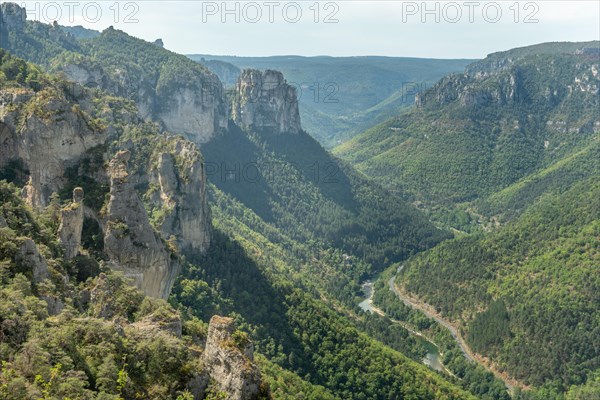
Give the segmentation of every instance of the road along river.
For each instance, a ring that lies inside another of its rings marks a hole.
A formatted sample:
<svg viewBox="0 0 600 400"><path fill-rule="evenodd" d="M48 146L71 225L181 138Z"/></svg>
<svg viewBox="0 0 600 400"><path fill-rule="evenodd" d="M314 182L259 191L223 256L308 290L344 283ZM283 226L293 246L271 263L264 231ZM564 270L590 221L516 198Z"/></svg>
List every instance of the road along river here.
<svg viewBox="0 0 600 400"><path fill-rule="evenodd" d="M401 265L398 269L396 274L388 282L389 287L403 303L412 308L419 310L428 317L433 319L438 323L443 326L449 331L463 353L466 359L478 363L486 369L494 374L498 378L504 382L509 392L513 394L515 386L524 386L497 371L489 366L479 357L474 353L466 343L456 327L451 323L443 318L432 309L431 306L424 304L399 290L395 283L397 275L402 272L404 265Z"/></svg>
<svg viewBox="0 0 600 400"><path fill-rule="evenodd" d="M399 324L409 331L420 344L427 350L427 354L422 360L423 363L433 369L441 372L445 372L451 374L451 372L447 370L441 362L442 356L436 344L424 337L423 334L410 328L405 323L389 318L393 322ZM358 305L363 311L377 314L385 316L385 313L380 309L373 305L372 300L374 292L373 283L369 281L367 281L362 284L362 288L366 298Z"/></svg>

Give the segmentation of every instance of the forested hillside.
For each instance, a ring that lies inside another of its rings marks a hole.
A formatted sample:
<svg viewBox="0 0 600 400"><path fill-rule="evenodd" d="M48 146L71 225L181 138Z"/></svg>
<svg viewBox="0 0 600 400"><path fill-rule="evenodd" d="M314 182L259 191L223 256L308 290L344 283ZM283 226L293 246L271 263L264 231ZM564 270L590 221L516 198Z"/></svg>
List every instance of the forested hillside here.
<svg viewBox="0 0 600 400"><path fill-rule="evenodd" d="M56 154L46 154L44 146L39 150L47 157L56 157L57 168L30 183L36 152L17 151L2 157L1 176L40 198L31 210L20 199L18 204L39 219L56 208L62 209L64 222L74 214L74 229L81 228L81 240L71 247L72 235L61 235L68 223L55 222L48 230L49 236L60 236L64 249L48 258L58 268L70 264L59 256L61 251L79 253L70 274L83 282L74 290L55 289L67 308L53 311L51 319L70 313L76 321L92 317L112 329L103 342L116 341L97 357L113 357L116 368L107 360L111 386L106 391L95 368L103 361L87 355L92 333L75 324L60 343L79 343L66 354L51 352L48 360L23 371L9 364L5 387L17 374L25 389L36 384L47 398L77 397L79 392L57 382L61 370L89 398L223 398L238 392L231 382L252 387L252 398L361 399L459 399L476 398L448 376L440 376L420 363L418 347L411 341L376 340L369 336L353 308L361 279L382 268L387 259L401 260L450 236L429 223L424 216L330 156L305 132L287 136L239 128L228 116L220 82L197 63L109 28L101 36L78 40L57 28L27 21L17 35L10 35L7 48L43 65L35 66L9 56L2 59L2 89L25 90L29 95L15 98L19 106L3 108L3 132L9 139L25 133L32 139L58 131ZM248 161L274 164L280 176L257 184L231 185L210 166L232 163L243 165ZM178 272L168 303L155 304L112 272L121 267L141 288ZM129 356L122 339L141 345L147 343L128 331L134 329L173 328L165 337L153 335L147 352ZM210 333L227 319L211 318L216 314L233 316L241 331L231 331L216 349ZM76 299L115 279L115 295L92 291L92 301L110 300L110 306L79 306ZM12 363L22 352L18 344L34 338L32 331L4 353L2 360ZM10 251L1 258L16 271L10 278L25 267ZM99 145L72 147L78 135ZM32 292L42 308L52 306L34 287ZM249 338L255 343L257 364L262 368L262 375L255 370ZM56 335L42 325L34 331L50 339ZM304 165L322 167L318 180ZM71 205L69 193L89 193ZM38 392L30 391L16 398L39 398ZM118 313L129 322L121 322L108 322ZM144 260L160 265L150 273ZM47 82L62 82L57 89L49 90ZM8 244L24 233L10 233ZM396 227L384 228L390 220L397 221ZM50 129L38 130L32 120ZM77 77L79 83L67 82L66 77ZM219 365L234 364L224 372ZM160 349L168 344L168 357ZM204 222L212 214L207 231ZM57 74L45 75L46 67ZM409 337L404 330L397 337Z"/></svg>
<svg viewBox="0 0 600 400"><path fill-rule="evenodd" d="M321 281L327 282L327 275L335 276L328 266L343 261L340 253L318 252L312 247L290 241L241 204L213 187L214 220L217 231L214 246L206 256L194 261L195 267L185 272L174 294L185 313L203 318L215 312L238 314L245 323L241 325L257 340L257 349L279 364L324 387L343 399L398 398L460 398L466 395L459 390L442 384L438 377L425 367L361 333L338 305L335 312L330 307L338 302L333 299L316 300L315 296ZM199 280L205 280L209 286L198 284ZM432 382L425 385L416 382Z"/></svg>
<svg viewBox="0 0 600 400"><path fill-rule="evenodd" d="M468 67L465 73L446 76L432 88L418 96L417 105L413 110L374 127L335 149L334 153L349 161L359 169L388 187L431 207L443 205L452 208L459 204L487 197L525 177L575 154L591 143L600 131L598 92L600 85L598 56L583 54L575 50L590 47L599 47L597 42L566 45L550 44L495 54Z"/></svg>
<svg viewBox="0 0 600 400"><path fill-rule="evenodd" d="M364 262L356 267L361 269L345 271L357 282L376 271L383 265L406 257L436 244L451 235L434 228L422 215L396 197L388 194L379 186L367 180L351 168L330 155L313 139L306 132L295 135L263 135L253 132L247 134L233 127L230 131L204 146L207 164L216 169L207 176L217 187L230 194L257 213L262 219L276 226L288 235L301 242L332 246L360 259Z"/></svg>
<svg viewBox="0 0 600 400"><path fill-rule="evenodd" d="M406 266L406 273L401 276L402 285L451 319L461 321L467 340L475 351L488 355L501 367L516 377L538 387L553 381L560 390L566 390L570 385L582 383L600 367L600 356L595 345L600 339L597 321L600 286L598 271L599 256L600 212L598 177L594 176L580 181L559 195L546 195L515 220L487 235L475 235L449 241L422 255L414 257Z"/></svg>
<svg viewBox="0 0 600 400"><path fill-rule="evenodd" d="M184 271L176 285L171 303L147 298L106 264L105 243L98 242L99 227L84 223L92 232L83 232L80 255L72 259L64 258L65 250L55 233L61 223L61 213L82 207L98 211L106 206L101 203L76 203L54 196L49 206L36 210L29 208L17 195L18 187L2 182L2 258L4 267L4 344L2 389L13 398L60 398L76 396L83 398L181 398L222 396L215 385L195 387L194 381L204 382L202 362L202 342L206 337L207 321L216 313L235 315L239 324L256 342L258 352L269 358L259 358L267 382L273 383L273 398L290 398L290 393L302 392L306 398L381 398L393 392L395 397L412 394L413 398L472 398L468 394L410 359L361 333L345 315L332 311L320 298L319 293L336 292L337 287L321 287L309 278L311 272L325 274L343 256L332 248L315 255L312 248L289 240L295 251L279 247L284 235L215 188L211 189L215 230L210 252L203 256L191 257L190 263L181 258ZM115 151L125 142L132 149L131 176L143 174L144 164L157 149L168 150L172 144L154 128L129 117L113 126L114 121L101 118L95 123L117 128L107 146ZM3 92L33 87L50 94L49 86L63 84L61 80L44 74L36 67L2 52ZM77 175L66 175L65 190L81 182L91 194L98 184ZM2 177L18 183L24 171L11 164L2 169ZM357 369L355 376L344 384L347 369L343 365ZM322 347L325 338L331 336L337 347ZM354 356L343 364L339 360L346 352ZM253 221L250 229L241 223L246 217ZM261 239L263 232L272 234L270 239ZM172 243L173 257L181 257ZM147 205L149 216L153 215L150 201ZM158 229L161 225L158 220L151 219ZM23 304L15 308L15 298ZM317 311L322 319L314 320ZM332 270L341 277L348 276Z"/></svg>
<svg viewBox="0 0 600 400"><path fill-rule="evenodd" d="M497 368L531 386L531 391L513 393L516 399L585 399L598 392L598 306L599 170L598 59L584 49L599 43L549 44L491 55L460 74L450 75L416 98L417 107L365 132L330 154L301 126L298 92L279 71L244 70L230 92L206 66L110 27L98 34L25 20L19 5L3 3L0 8L2 42L0 52L0 236L0 323L0 393L20 399L285 399L461 399L506 400L510 395L499 379L465 357L451 335L434 321L401 304L387 286L402 265L396 283L456 323L472 349L490 358ZM361 283L388 268L373 297L386 315L362 313L356 305L362 298ZM373 108L356 116L373 121L399 104L397 91L382 100L367 96L354 104ZM422 363L427 348L418 335L432 336L444 367L434 372ZM385 76L399 78L391 62ZM435 62L424 81L439 74Z"/></svg>
<svg viewBox="0 0 600 400"><path fill-rule="evenodd" d="M540 389L531 393L532 398L560 398L573 385L584 385L580 393L595 393L599 366L598 295L598 222L600 218L598 183L600 176L599 58L597 54L598 42L582 43L550 43L493 54L467 68L464 74L448 76L418 97L415 109L375 127L336 149L336 153L392 190L402 193L430 215L439 224L470 232L411 258L405 265L396 281L404 290L430 305L444 317L458 324L463 336L474 351L490 358L497 368L524 382ZM394 296L379 294L379 301L393 310ZM388 270L388 277L397 270L395 266Z"/></svg>

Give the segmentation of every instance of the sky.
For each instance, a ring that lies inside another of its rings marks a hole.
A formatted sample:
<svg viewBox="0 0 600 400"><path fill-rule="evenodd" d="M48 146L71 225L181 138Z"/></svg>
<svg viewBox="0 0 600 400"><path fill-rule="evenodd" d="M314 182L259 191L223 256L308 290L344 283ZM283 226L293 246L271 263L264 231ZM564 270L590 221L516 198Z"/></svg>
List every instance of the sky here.
<svg viewBox="0 0 600 400"><path fill-rule="evenodd" d="M239 1L70 1L32 1L20 2L28 10L28 18L50 23L56 20L62 25L82 25L89 29L102 30L112 25L134 36L151 41L161 38L167 48L178 53L249 56L300 55L360 56L365 55L442 58L482 58L492 52L544 42L600 40L600 0L582 1L561 0L539 1L396 1L392 0L284 1L277 0Z"/></svg>

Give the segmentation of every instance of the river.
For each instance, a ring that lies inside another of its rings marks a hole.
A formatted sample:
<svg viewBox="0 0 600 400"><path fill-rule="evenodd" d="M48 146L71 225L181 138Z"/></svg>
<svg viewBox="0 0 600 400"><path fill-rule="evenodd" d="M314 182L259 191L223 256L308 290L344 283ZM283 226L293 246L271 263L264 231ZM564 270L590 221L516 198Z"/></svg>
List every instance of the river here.
<svg viewBox="0 0 600 400"><path fill-rule="evenodd" d="M396 289L395 283L396 275L390 279L388 283L389 287L396 295L396 296L408 306L412 308L418 309L422 312L428 317L433 319L439 324L445 327L451 334L453 338L459 346L460 349L465 357L472 362L476 362L467 349L467 346L462 338L458 333L457 329L453 326L444 320L433 314L424 312L423 310L418 307L411 301L405 297L402 296L400 292Z"/></svg>
<svg viewBox="0 0 600 400"><path fill-rule="evenodd" d="M406 327L402 322L391 319L394 323L401 324L404 328L408 330L411 335L425 348L427 352L425 356L422 360L423 363L433 369L440 372L447 372L441 361L441 355L437 346L428 340L420 333ZM366 299L359 303L359 307L365 312L376 313L380 315L386 315L383 311L375 307L372 302L372 298L374 293L373 283L371 281L367 281L362 284L362 289Z"/></svg>

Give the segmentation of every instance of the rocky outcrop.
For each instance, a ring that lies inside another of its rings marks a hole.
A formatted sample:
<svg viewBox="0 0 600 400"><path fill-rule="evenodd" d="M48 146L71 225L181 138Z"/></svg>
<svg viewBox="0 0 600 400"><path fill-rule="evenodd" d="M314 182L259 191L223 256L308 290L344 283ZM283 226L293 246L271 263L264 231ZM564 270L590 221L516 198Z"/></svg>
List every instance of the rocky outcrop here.
<svg viewBox="0 0 600 400"><path fill-rule="evenodd" d="M31 206L40 207L47 205L51 194L60 190L64 185L64 173L67 168L77 163L88 150L105 142L108 136L107 131L90 125L85 114L81 112L81 108L75 107L67 100L58 96L51 97L37 96L31 91L20 89L8 89L0 91L0 168L13 160L20 160L30 173L29 183L23 192L24 197ZM84 91L77 93L74 88L73 96L83 95ZM35 111L29 112L22 112L28 108ZM85 104L85 99L80 98L81 104Z"/></svg>
<svg viewBox="0 0 600 400"><path fill-rule="evenodd" d="M253 362L253 346L251 342L246 340L241 342L234 337L235 327L233 319L225 317L213 316L210 321L205 350L203 354L203 360L211 378L215 380L223 392L227 393L229 400L244 400L257 399L261 392L261 374Z"/></svg>
<svg viewBox="0 0 600 400"><path fill-rule="evenodd" d="M490 55L485 59L468 66L464 73L446 76L428 90L416 96L415 100L417 107L439 107L453 103L466 108L479 108L489 106L523 106L535 103L543 107L555 107L564 101L573 101L584 104L597 105L597 96L600 91L599 60L584 58L555 49L554 53L559 54L558 58L551 61L542 55L551 50L553 45L544 44L539 50L539 54L527 51L521 53L519 49Z"/></svg>
<svg viewBox="0 0 600 400"><path fill-rule="evenodd" d="M38 248L34 241L28 238L27 238L21 244L15 257L16 264L25 269L31 272L34 282L39 283L48 278L48 264L44 256L40 253Z"/></svg>
<svg viewBox="0 0 600 400"><path fill-rule="evenodd" d="M518 69L514 69L508 74L486 84L482 84L466 85L458 94L458 100L462 106L471 107L478 107L491 104L504 105L514 104L520 101L526 100L529 88L526 87L522 75Z"/></svg>
<svg viewBox="0 0 600 400"><path fill-rule="evenodd" d="M416 96L415 103L419 108L426 105L439 106L456 103L463 107L479 107L491 105L508 105L526 101L531 97L533 88L529 87L521 72L517 67L502 75L490 77L486 75L478 74L474 75L460 74L452 75L442 78L431 90Z"/></svg>
<svg viewBox="0 0 600 400"><path fill-rule="evenodd" d="M61 220L59 228L59 236L61 243L65 250L65 259L70 259L76 256L79 252L81 244L81 240L84 218L84 211L83 200L84 192L82 188L78 187L73 190L73 200L71 204L61 209Z"/></svg>
<svg viewBox="0 0 600 400"><path fill-rule="evenodd" d="M0 20L3 26L6 30L11 31L18 32L24 30L25 22L27 17L26 10L14 3L4 3L0 5Z"/></svg>
<svg viewBox="0 0 600 400"><path fill-rule="evenodd" d="M233 119L239 124L258 132L279 133L298 133L302 130L298 106L296 88L286 82L281 72L266 69L265 73L252 69L243 70L236 86L236 94L232 109Z"/></svg>
<svg viewBox="0 0 600 400"><path fill-rule="evenodd" d="M136 160L136 176L130 183L126 168L117 162L110 178L105 166L107 141L115 132L115 123L136 125L142 122L131 108L117 112L105 106L101 119L92 120L92 106L102 102L104 98L96 98L94 92L75 84L68 98L57 88L49 88L43 97L23 88L3 88L0 93L0 168L18 166L21 175L29 181L22 190L22 195L29 205L40 208L48 205L52 194L61 192L74 176L84 177L99 198L92 199L88 217L98 221L113 267L126 271L147 294L157 297L167 297L179 269L163 241L175 237L178 249L196 253L207 251L210 241L210 213L207 201L204 161L196 145L180 137L161 135L158 129L141 146L147 146L154 158ZM61 225L58 232L67 260L75 257L80 249L85 208L81 202L81 193L77 190L73 203L61 210ZM156 234L149 223L147 214L135 188L141 183L158 188L146 206L164 209L164 218L156 228L162 234L162 238ZM105 216L97 215L103 205L103 195L111 183L111 203ZM123 169L123 179L116 179L116 175Z"/></svg>
<svg viewBox="0 0 600 400"><path fill-rule="evenodd" d="M106 172L107 145L116 140L120 146L129 147L117 134L124 125L135 127L144 124L140 115L159 122L162 127L200 143L208 141L221 129L227 127L228 113L221 84L216 76L195 62L151 45L113 29L108 29L101 34L108 40L130 40L136 45L165 57L165 63L142 68L134 63L116 66L79 54L57 57L52 64L77 83L68 84L59 79L34 90L15 82L0 89L0 169L15 170L20 185L27 183L22 189L22 195L28 204L37 208L46 207L53 193L61 193L76 180L89 187L89 218L99 221L98 234L104 238L104 248L113 267L125 271L145 293L155 297L167 297L179 269L170 239L174 237L178 250L196 253L205 252L210 242L210 214L207 202L203 159L195 143L168 134L160 135L163 130L155 126L148 132L148 138L135 143L153 156L135 160L135 177L130 180L127 172L125 154L111 165L112 171ZM58 234L65 249L65 259L71 259L79 253L85 209L79 200L60 210L61 224ZM48 25L37 22L27 22L27 27L35 28L35 35L59 43L75 39L56 24ZM14 4L2 3L2 28L8 26L16 30L25 28L25 10ZM101 88L136 101L140 106L137 110L130 101L111 97L86 87ZM144 196L145 204L141 202L136 189L150 186L157 189L155 194ZM150 224L144 205L164 212ZM103 201L110 184L110 205Z"/></svg>
<svg viewBox="0 0 600 400"><path fill-rule="evenodd" d="M129 180L127 165L130 155L128 151L121 151L111 160L109 168L110 186L110 199L107 209L104 242L104 249L110 259L112 268L121 270L148 296L159 298L167 298L180 268L179 264L166 249L158 234L152 229L143 205L133 185Z"/></svg>
<svg viewBox="0 0 600 400"><path fill-rule="evenodd" d="M222 129L227 128L227 109L223 97L223 89L217 77L213 75L207 76L195 76L192 81L182 82L170 82L168 87L159 87L156 93L160 99L160 103L155 114L156 119L161 122L168 131L183 135L189 140L198 144L207 143Z"/></svg>
<svg viewBox="0 0 600 400"><path fill-rule="evenodd" d="M156 73L149 73L127 64L123 65L106 64L83 57L60 64L56 67L58 72L64 73L67 78L85 86L101 88L121 97L135 101L138 107L139 116L144 119L159 122L165 130L182 135L196 144L209 142L219 131L227 128L228 112L223 87L217 76L190 60L161 49L165 54L166 61ZM108 40L135 40L124 33L109 27L101 34ZM150 46L162 47L162 41L158 40L154 44L146 43Z"/></svg>
<svg viewBox="0 0 600 400"><path fill-rule="evenodd" d="M89 308L90 315L96 318L108 319L114 317L116 308L113 303L115 298L115 291L112 287L109 279L106 274L100 273L93 288L88 293L85 293L86 298L89 294L89 299L85 299L82 303L85 303Z"/></svg>
<svg viewBox="0 0 600 400"><path fill-rule="evenodd" d="M60 314L64 309L65 308L65 304L63 302L59 297L50 295L42 295L42 300L46 301L48 314L52 316Z"/></svg>
<svg viewBox="0 0 600 400"><path fill-rule="evenodd" d="M82 85L83 86L91 88L107 88L109 85L109 80L104 71L100 66L94 63L85 63L83 60L79 63L69 63L62 66L62 70L69 79Z"/></svg>
<svg viewBox="0 0 600 400"><path fill-rule="evenodd" d="M145 331L151 334L154 332L165 332L178 338L182 338L182 323L180 315L176 313L165 315L158 313L152 313L131 325L141 331Z"/></svg>
<svg viewBox="0 0 600 400"><path fill-rule="evenodd" d="M177 239L178 248L184 253L195 252L205 252L210 244L211 234L211 219L209 206L207 201L205 172L203 159L197 147L189 141L177 140L172 153L160 153L156 162L156 168L151 175L151 183L160 188L152 197L153 204L161 209L164 215L164 219L160 227L161 232L166 239L173 236Z"/></svg>

